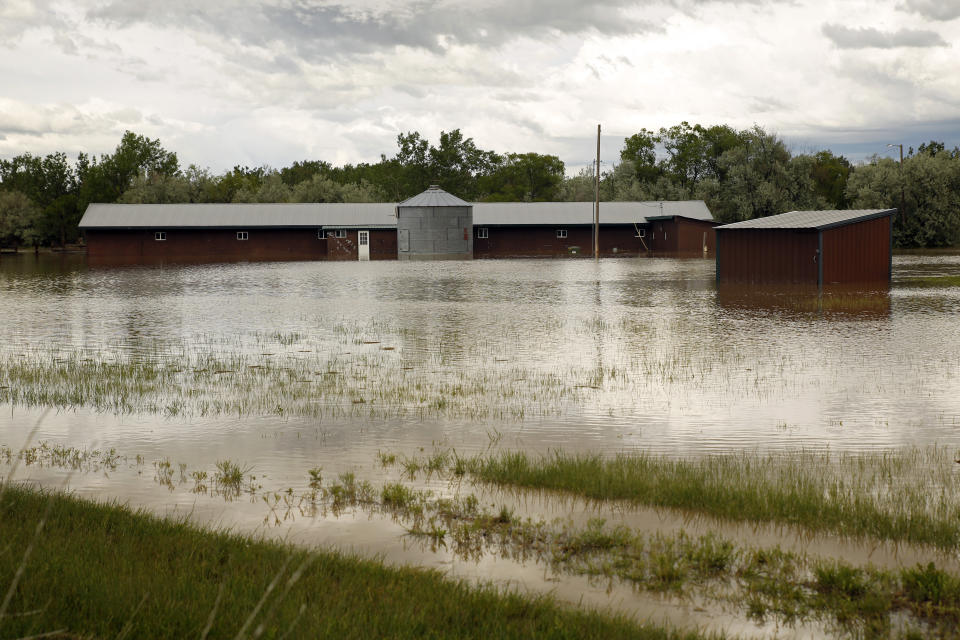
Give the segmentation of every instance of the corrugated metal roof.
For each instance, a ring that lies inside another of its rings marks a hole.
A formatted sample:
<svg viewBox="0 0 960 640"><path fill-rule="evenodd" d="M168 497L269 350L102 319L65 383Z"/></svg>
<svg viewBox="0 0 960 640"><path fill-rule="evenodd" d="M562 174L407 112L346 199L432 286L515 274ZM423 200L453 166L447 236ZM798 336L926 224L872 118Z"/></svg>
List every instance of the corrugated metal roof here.
<svg viewBox="0 0 960 640"><path fill-rule="evenodd" d="M392 227L396 224L395 205L388 203L308 203L298 204L276 203L231 203L227 204L90 204L80 222L80 228L209 228L228 227L233 228L349 226L380 227Z"/></svg>
<svg viewBox="0 0 960 640"><path fill-rule="evenodd" d="M401 207L460 207L471 206L471 203L465 201L447 192L435 185L431 185L427 190L402 202L396 206Z"/></svg>
<svg viewBox="0 0 960 640"><path fill-rule="evenodd" d="M136 229L214 228L319 227L391 228L396 226L395 205L391 203L343 203L263 204L232 203L220 204L90 204L78 225L84 229ZM478 226L519 225L588 225L593 223L593 202L513 202L509 203L478 203L473 205L474 224ZM657 202L601 202L600 224L642 224L649 218L678 216L701 220L712 220L712 216L703 201Z"/></svg>
<svg viewBox="0 0 960 640"><path fill-rule="evenodd" d="M511 202L507 203L477 203L473 205L474 226L517 225L580 225L593 223L594 202ZM659 202L600 202L600 224L640 224L646 222L648 217L657 216L671 217L678 216L701 220L714 220L704 201Z"/></svg>
<svg viewBox="0 0 960 640"><path fill-rule="evenodd" d="M717 229L811 229L821 230L895 214L896 209L861 209L854 210L794 211L777 215L738 222L717 227Z"/></svg>

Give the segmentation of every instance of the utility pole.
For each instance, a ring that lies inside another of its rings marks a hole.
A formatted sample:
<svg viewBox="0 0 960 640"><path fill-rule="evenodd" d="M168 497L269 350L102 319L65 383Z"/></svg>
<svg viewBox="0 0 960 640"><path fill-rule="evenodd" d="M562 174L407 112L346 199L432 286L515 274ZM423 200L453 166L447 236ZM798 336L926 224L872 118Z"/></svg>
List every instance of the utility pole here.
<svg viewBox="0 0 960 640"><path fill-rule="evenodd" d="M888 144L887 148L895 147L899 147L900 164L899 164L901 183L901 191L900 212L901 227L903 227L905 223L905 191L903 167L904 167L903 162L904 162L903 155L903 143L898 144Z"/></svg>
<svg viewBox="0 0 960 640"><path fill-rule="evenodd" d="M597 145L596 168L595 200L594 221L594 245L593 250L595 261L599 261L599 220L600 198L600 145L601 125L597 124Z"/></svg>

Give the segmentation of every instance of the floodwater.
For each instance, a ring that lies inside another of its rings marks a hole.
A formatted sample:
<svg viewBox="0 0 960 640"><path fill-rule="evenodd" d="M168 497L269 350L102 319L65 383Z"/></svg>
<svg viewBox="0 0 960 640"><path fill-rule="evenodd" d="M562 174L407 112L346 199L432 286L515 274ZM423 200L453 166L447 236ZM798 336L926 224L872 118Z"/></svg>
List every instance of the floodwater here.
<svg viewBox="0 0 960 640"><path fill-rule="evenodd" d="M614 453L636 449L686 457L726 451L819 449L861 451L933 444L960 447L960 288L912 288L905 283L910 276L960 275L960 254L896 256L892 286L875 291L717 288L713 261L696 259L510 260L459 262L275 263L93 268L80 256L24 256L0 259L0 445L14 449L43 442L81 449L114 449L124 460L116 469L74 470L20 466L15 478L72 489L81 495L116 498L163 513L189 513L203 521L383 554L390 560L443 567L461 575L519 582L565 594L539 570L490 558L481 562L460 562L447 553L421 553L401 542L402 527L360 514L330 520L293 514L274 522L257 499L226 501L189 490L191 470L212 471L217 460L235 460L269 491L305 487L311 468L322 467L325 479L349 470L376 483L400 476L376 463L378 451L410 456L446 447L471 454L491 447ZM156 463L166 459L181 479L171 485L157 482ZM663 610L665 604L639 605L629 590L624 595L638 611ZM587 601L610 602L605 588L595 588ZM679 620L692 615L685 605L673 605ZM739 629L732 619L716 614L726 629ZM439 482L425 483L438 492L450 491ZM579 584L570 596L590 591ZM12 471L0 461L0 477Z"/></svg>

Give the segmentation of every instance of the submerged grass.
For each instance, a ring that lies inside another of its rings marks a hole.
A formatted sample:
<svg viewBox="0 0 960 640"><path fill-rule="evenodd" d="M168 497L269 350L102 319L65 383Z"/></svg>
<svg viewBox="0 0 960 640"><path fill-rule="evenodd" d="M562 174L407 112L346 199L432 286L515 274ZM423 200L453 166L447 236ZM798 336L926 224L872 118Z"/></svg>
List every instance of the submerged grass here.
<svg viewBox="0 0 960 640"><path fill-rule="evenodd" d="M673 508L731 520L792 525L813 532L825 532L884 541L930 545L943 550L960 548L960 485L954 452L940 446L858 454L803 451L765 454L741 452L688 459L676 459L644 453L609 456L555 452L540 457L522 452L499 452L464 458L451 454L445 471L453 477L466 471L475 480L486 483L566 492L596 500L625 500L649 506ZM405 461L408 468L423 468L427 463L413 459Z"/></svg>
<svg viewBox="0 0 960 640"><path fill-rule="evenodd" d="M943 275L939 276L920 276L904 278L900 280L901 284L908 287L927 288L960 287L960 276L956 275Z"/></svg>
<svg viewBox="0 0 960 640"><path fill-rule="evenodd" d="M186 523L162 520L113 505L98 505L67 496L7 486L0 500L0 591L8 591L26 548L36 545L0 623L4 637L33 637L62 629L59 637L243 638L332 637L342 638L510 637L695 639L700 635L676 633L593 612L564 609L548 598L534 598L451 580L434 571L391 568L380 563L333 552L309 551L229 533L204 531ZM45 516L46 525L37 536L37 522Z"/></svg>
<svg viewBox="0 0 960 640"><path fill-rule="evenodd" d="M444 498L397 483L389 483L378 492L343 492L338 486L357 484L353 477L342 479L320 490L321 511L339 494L346 495L340 508L360 508L371 513L384 513L404 524L410 536L432 550L445 549L468 561L493 553L519 562L539 561L556 573L579 575L602 581L620 580L639 590L718 603L727 611L732 606L743 615L761 622L821 624L842 636L888 637L895 632L922 632L943 637L958 637L960 618L960 577L930 565L889 571L870 566L855 566L839 559L826 559L773 547L746 546L712 533L692 537L683 531L644 533L597 518L582 526L558 519L551 522L520 517L506 506L484 505L472 494Z"/></svg>

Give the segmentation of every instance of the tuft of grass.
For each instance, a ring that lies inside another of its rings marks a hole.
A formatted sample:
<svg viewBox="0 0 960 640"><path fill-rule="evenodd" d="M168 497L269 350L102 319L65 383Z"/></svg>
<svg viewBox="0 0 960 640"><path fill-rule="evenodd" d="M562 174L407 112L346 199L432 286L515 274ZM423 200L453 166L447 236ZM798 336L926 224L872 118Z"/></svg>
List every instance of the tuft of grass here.
<svg viewBox="0 0 960 640"><path fill-rule="evenodd" d="M216 463L217 470L214 477L216 483L223 487L239 489L243 482L245 471L237 464L229 460L221 460Z"/></svg>
<svg viewBox="0 0 960 640"><path fill-rule="evenodd" d="M731 520L792 525L811 531L827 531L842 535L927 545L950 551L960 546L960 486L955 482L953 453L942 446L863 454L833 454L802 451L784 454L733 453L693 459L675 459L643 453L623 454L608 458L598 455L555 452L540 457L521 452L502 452L477 456L465 463L466 472L481 482L539 489L558 490L597 500L626 500L646 505L684 510Z"/></svg>
<svg viewBox="0 0 960 640"><path fill-rule="evenodd" d="M416 495L414 491L408 487L399 483L392 483L384 486L381 491L381 499L383 504L389 508L400 510L406 509L416 500Z"/></svg>
<svg viewBox="0 0 960 640"><path fill-rule="evenodd" d="M636 638L654 640L695 640L700 634L675 632L609 615L563 607L547 597L532 597L446 578L439 571L388 567L384 563L329 551L313 551L224 532L204 531L183 521L163 520L116 505L95 504L62 494L40 492L8 485L0 500L0 537L4 544L0 559L0 591L6 591L21 561L22 550L35 543L36 548L11 599L8 615L0 622L4 637L36 637L61 629L60 637L230 638L234 637L439 638ZM46 522L42 535L34 535L41 518Z"/></svg>

